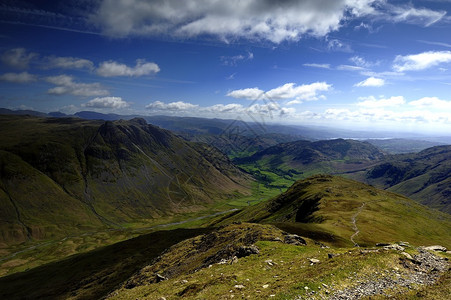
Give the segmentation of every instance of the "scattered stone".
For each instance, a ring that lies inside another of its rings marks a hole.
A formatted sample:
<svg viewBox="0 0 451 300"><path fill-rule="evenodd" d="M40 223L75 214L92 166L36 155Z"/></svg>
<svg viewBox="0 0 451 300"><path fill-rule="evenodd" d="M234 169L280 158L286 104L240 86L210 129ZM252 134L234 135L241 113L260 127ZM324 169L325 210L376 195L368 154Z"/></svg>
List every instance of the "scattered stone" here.
<svg viewBox="0 0 451 300"><path fill-rule="evenodd" d="M283 242L281 238L277 237L272 240L272 241Z"/></svg>
<svg viewBox="0 0 451 300"><path fill-rule="evenodd" d="M269 284L266 284L261 287L265 289L269 287Z"/></svg>
<svg viewBox="0 0 451 300"><path fill-rule="evenodd" d="M240 246L236 254L237 258L240 258L248 256L254 254L259 254L259 249L254 245L250 245L252 246Z"/></svg>
<svg viewBox="0 0 451 300"><path fill-rule="evenodd" d="M221 264L219 265L224 264L228 264L228 260L224 259L222 259L216 264Z"/></svg>
<svg viewBox="0 0 451 300"><path fill-rule="evenodd" d="M315 264L320 263L320 260L314 258L310 258L307 260L309 260L311 264Z"/></svg>
<svg viewBox="0 0 451 300"><path fill-rule="evenodd" d="M326 288L330 287L327 285L328 284L322 283L322 286Z"/></svg>
<svg viewBox="0 0 451 300"><path fill-rule="evenodd" d="M405 247L410 247L410 244L408 242L404 242L402 241L398 243L400 246Z"/></svg>
<svg viewBox="0 0 451 300"><path fill-rule="evenodd" d="M166 300L166 298L164 297L160 297L159 300Z"/></svg>
<svg viewBox="0 0 451 300"><path fill-rule="evenodd" d="M284 237L284 241L286 244L299 245L307 245L306 241L301 237L295 234L289 234Z"/></svg>
<svg viewBox="0 0 451 300"><path fill-rule="evenodd" d="M309 287L307 286L304 287L305 290L309 290Z"/></svg>
<svg viewBox="0 0 451 300"><path fill-rule="evenodd" d="M156 283L169 279L157 273L155 275L155 282L158 282Z"/></svg>
<svg viewBox="0 0 451 300"><path fill-rule="evenodd" d="M231 260L230 264L233 264L238 263L238 259L237 256L233 256L233 258Z"/></svg>
<svg viewBox="0 0 451 300"><path fill-rule="evenodd" d="M234 288L239 289L243 289L246 287L243 285L235 285Z"/></svg>
<svg viewBox="0 0 451 300"><path fill-rule="evenodd" d="M275 266L273 265L277 264L270 259L266 260L265 259L265 263L266 263L270 266Z"/></svg>
<svg viewBox="0 0 451 300"><path fill-rule="evenodd" d="M399 245L395 243L396 244L391 244L387 246L384 246L384 249L387 250L391 250L404 251L405 249L406 248L402 247Z"/></svg>
<svg viewBox="0 0 451 300"><path fill-rule="evenodd" d="M439 279L441 275L449 269L449 263L443 260L439 257L421 247L417 248L419 255L414 255L412 260L408 259L400 259L405 269L404 275L399 274L399 269L392 272L376 272L356 282L356 284L343 290L336 291L327 299L332 300L370 298L375 295L381 295L388 298L394 296L387 293L402 288L409 289L413 289L417 286L432 285ZM393 272L395 276L392 276Z"/></svg>
<svg viewBox="0 0 451 300"><path fill-rule="evenodd" d="M183 280L179 281L183 284L185 284L189 282L186 280Z"/></svg>
<svg viewBox="0 0 451 300"><path fill-rule="evenodd" d="M439 245L434 245L432 246L424 247L425 250L429 250L442 252L446 252L447 250L447 248Z"/></svg>
<svg viewBox="0 0 451 300"><path fill-rule="evenodd" d="M401 254L405 256L407 259L412 260L413 260L413 258L409 253L405 252L401 252Z"/></svg>
<svg viewBox="0 0 451 300"><path fill-rule="evenodd" d="M330 259L338 256L341 254L329 253L328 252L328 258Z"/></svg>

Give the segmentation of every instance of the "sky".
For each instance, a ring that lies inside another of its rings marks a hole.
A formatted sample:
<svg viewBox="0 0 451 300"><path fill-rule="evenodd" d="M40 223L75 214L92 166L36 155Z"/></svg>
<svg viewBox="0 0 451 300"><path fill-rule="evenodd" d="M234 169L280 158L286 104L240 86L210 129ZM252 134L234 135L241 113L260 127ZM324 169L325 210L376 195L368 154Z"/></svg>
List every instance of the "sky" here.
<svg viewBox="0 0 451 300"><path fill-rule="evenodd" d="M230 0L226 1L208 0L56 0L52 1L0 0L0 107L11 109L30 109L45 112L59 111L69 114L84 110L129 115L167 115L249 120L289 124L320 125L358 129L377 129L444 134L451 133L451 0L400 1L378 0Z"/></svg>

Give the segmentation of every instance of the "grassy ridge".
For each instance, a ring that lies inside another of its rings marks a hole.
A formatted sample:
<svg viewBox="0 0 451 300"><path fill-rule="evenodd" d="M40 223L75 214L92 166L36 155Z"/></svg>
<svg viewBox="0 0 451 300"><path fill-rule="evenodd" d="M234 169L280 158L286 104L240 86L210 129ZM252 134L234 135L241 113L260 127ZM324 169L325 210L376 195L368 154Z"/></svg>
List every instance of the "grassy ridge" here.
<svg viewBox="0 0 451 300"><path fill-rule="evenodd" d="M267 202L263 202L251 207L247 208L225 220L220 220L219 225L228 224L235 221L245 221L269 223L276 223L286 229L299 232L304 236L315 238L329 244L339 246L352 246L351 236L355 233L357 225L359 231L354 240L360 245L373 245L379 242L406 240L417 245L438 243L450 247L451 243L451 217L447 214L431 210L403 196L374 188L368 185L340 177L320 175L296 182L285 192Z"/></svg>

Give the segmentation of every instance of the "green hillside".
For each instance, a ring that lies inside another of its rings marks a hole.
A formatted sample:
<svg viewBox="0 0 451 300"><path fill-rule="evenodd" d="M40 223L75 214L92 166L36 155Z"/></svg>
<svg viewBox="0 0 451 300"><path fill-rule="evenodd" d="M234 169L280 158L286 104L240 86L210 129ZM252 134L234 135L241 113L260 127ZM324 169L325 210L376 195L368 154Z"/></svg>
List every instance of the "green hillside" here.
<svg viewBox="0 0 451 300"><path fill-rule="evenodd" d="M362 246L374 245L379 242L408 241L416 245L427 244L442 244L451 248L451 216L428 208L400 195L378 189L362 183L340 177L336 177L328 175L318 175L307 179L298 181L285 192L270 200L245 209L227 219L220 220L219 224L228 224L235 221L245 221L276 224L281 228L333 245L342 246L351 246L355 244Z"/></svg>
<svg viewBox="0 0 451 300"><path fill-rule="evenodd" d="M0 202L3 208L0 217L0 242L17 243L33 239L46 239L95 228L126 227L146 224L149 220L174 214L198 211L220 200L230 199L248 193L251 178L239 170L217 149L203 144L187 142L168 131L148 124L142 118L128 121L90 121L74 118L41 118L26 116L1 116L0 121L0 167L2 171L0 181Z"/></svg>
<svg viewBox="0 0 451 300"><path fill-rule="evenodd" d="M448 145L429 148L418 153L402 155L397 155L389 157L382 163L375 166L363 173L352 175L355 178L394 192L402 194L430 207L451 213L451 146Z"/></svg>

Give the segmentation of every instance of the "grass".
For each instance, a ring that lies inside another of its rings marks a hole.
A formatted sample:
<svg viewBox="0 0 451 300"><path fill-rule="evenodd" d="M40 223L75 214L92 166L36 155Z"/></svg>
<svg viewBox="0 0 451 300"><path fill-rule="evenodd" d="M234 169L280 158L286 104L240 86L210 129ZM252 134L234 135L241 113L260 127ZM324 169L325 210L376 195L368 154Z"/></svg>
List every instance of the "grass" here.
<svg viewBox="0 0 451 300"><path fill-rule="evenodd" d="M382 274L387 270L391 271L397 268L403 270L399 262L400 255L394 251L363 253L356 249L341 248L327 249L322 248L311 240L307 239L308 246L297 246L271 241L259 240L255 244L260 250L259 254L241 258L235 264L213 264L209 267L192 272L184 272L175 274L168 280L157 283L145 282L146 278L141 277L142 283L130 289L122 288L110 294L110 299L160 299L164 297L168 299L229 299L233 297L241 299L265 299L269 298L280 299L292 299L299 296L313 299L328 295L334 291L355 285L357 279L373 276L378 273ZM163 275L171 261L177 261L179 248L172 248L158 265L151 269L153 274L160 271ZM185 255L197 260L200 254L190 251L186 246L197 242L186 241L183 247L186 251ZM317 264L311 264L309 258L315 258L321 261ZM329 260L328 253L340 255ZM229 230L237 230L237 225Z"/></svg>
<svg viewBox="0 0 451 300"><path fill-rule="evenodd" d="M79 299L99 299L112 289L127 279L139 269L149 263L164 250L178 242L196 235L211 231L211 229L177 229L169 231L159 231L144 235L106 247L102 247L87 253L71 256L61 261L51 263L34 268L26 272L22 272L0 278L0 299L35 299L39 298L68 299L72 297Z"/></svg>

